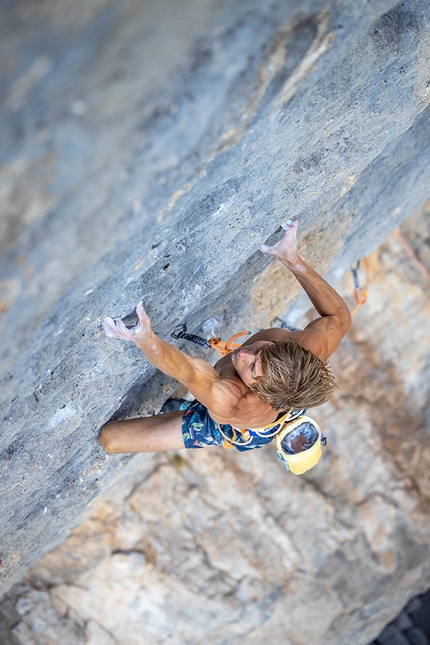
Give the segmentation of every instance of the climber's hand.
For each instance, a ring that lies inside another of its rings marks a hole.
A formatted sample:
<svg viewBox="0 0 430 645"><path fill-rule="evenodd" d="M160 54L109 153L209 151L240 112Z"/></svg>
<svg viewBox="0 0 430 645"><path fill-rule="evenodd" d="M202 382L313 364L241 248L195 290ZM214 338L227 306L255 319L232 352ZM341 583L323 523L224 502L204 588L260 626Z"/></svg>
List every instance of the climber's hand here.
<svg viewBox="0 0 430 645"><path fill-rule="evenodd" d="M260 251L271 254L282 261L293 266L300 262L301 258L297 246L297 238L298 220L287 220L281 227L285 229L285 233L279 242L272 246L264 245L260 246Z"/></svg>
<svg viewBox="0 0 430 645"><path fill-rule="evenodd" d="M153 337L153 333L150 320L144 309L142 301L136 306L136 311L139 320L138 324L131 328L127 328L121 319L113 319L108 317L104 319L103 324L104 331L107 337L112 338L119 338L133 342L139 345L143 343L144 344Z"/></svg>

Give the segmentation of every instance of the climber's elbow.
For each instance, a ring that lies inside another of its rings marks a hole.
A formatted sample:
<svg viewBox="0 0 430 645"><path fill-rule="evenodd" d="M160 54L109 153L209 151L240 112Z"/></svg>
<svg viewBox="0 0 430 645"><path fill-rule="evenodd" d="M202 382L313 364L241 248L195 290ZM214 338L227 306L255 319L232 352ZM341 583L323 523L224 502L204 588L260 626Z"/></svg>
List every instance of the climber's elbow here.
<svg viewBox="0 0 430 645"><path fill-rule="evenodd" d="M342 327L342 336L346 335L350 329L352 324L352 317L350 312L348 308L345 308L342 319L341 323Z"/></svg>
<svg viewBox="0 0 430 645"><path fill-rule="evenodd" d="M103 426L101 431L98 437L98 441L105 452L110 453L114 453L119 452L116 448L115 432L113 428L113 425L110 421Z"/></svg>

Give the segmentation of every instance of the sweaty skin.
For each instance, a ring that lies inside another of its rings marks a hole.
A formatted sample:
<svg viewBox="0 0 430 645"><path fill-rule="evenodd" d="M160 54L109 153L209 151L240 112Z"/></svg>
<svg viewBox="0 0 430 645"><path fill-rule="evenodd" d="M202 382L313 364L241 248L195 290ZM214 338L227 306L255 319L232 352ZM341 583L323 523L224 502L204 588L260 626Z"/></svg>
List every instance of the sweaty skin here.
<svg viewBox="0 0 430 645"><path fill-rule="evenodd" d="M297 221L288 220L283 226L285 233L282 239L272 247L264 245L259 249L274 256L292 272L309 297L320 316L303 330L294 332L280 328L265 329L253 335L238 349L218 361L214 367L204 360L191 357L154 334L150 320L141 302L136 309L139 321L137 325L129 330L120 319L106 318L103 324L106 335L110 338L119 338L131 341L141 348L148 360L156 367L185 385L195 398L207 408L211 417L217 422L238 427L256 428L273 423L279 414L272 406L249 387L261 372L260 349L266 344L281 340L293 340L312 352L325 363L330 355L336 350L351 324L350 312L342 299L336 292L306 261L297 250ZM184 448L181 429L183 411L149 417L107 423L102 429L99 440L103 448L109 452L129 452L175 450Z"/></svg>

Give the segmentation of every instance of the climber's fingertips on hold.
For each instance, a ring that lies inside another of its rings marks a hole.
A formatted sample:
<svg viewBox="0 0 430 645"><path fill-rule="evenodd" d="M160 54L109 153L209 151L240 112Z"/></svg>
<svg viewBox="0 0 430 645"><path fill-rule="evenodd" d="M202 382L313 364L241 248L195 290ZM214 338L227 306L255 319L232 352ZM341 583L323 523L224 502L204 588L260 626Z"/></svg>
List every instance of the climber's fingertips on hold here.
<svg viewBox="0 0 430 645"><path fill-rule="evenodd" d="M127 334L129 330L127 328L124 323L121 319L116 319L115 321L117 329L122 333L125 334L123 333Z"/></svg>
<svg viewBox="0 0 430 645"><path fill-rule="evenodd" d="M107 317L103 320L103 323L101 323L105 326L113 326L114 324L113 318Z"/></svg>
<svg viewBox="0 0 430 645"><path fill-rule="evenodd" d="M116 328L115 323L113 319L109 317L107 317L103 320L102 325L103 329L107 337L113 337L115 333Z"/></svg>
<svg viewBox="0 0 430 645"><path fill-rule="evenodd" d="M286 231L287 230L293 226L297 223L298 223L297 220L289 219L287 221L282 224L282 229L283 227Z"/></svg>
<svg viewBox="0 0 430 645"><path fill-rule="evenodd" d="M136 307L136 312L138 316L138 317L140 321L142 317L147 317L147 315L143 305L143 303L141 300Z"/></svg>

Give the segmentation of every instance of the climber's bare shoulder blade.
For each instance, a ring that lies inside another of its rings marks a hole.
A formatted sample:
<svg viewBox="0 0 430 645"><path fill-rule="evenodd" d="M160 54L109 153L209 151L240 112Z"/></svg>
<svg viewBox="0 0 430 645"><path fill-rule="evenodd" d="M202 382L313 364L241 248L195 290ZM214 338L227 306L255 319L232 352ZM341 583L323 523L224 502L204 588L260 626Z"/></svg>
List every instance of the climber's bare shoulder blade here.
<svg viewBox="0 0 430 645"><path fill-rule="evenodd" d="M302 347L306 348L325 362L332 351L331 343L328 342L326 324L322 325L310 324L304 330L294 331L287 330L283 328L271 328L262 330L249 338L243 345L251 344L260 340L268 340L273 342L284 341L293 341L299 343Z"/></svg>
<svg viewBox="0 0 430 645"><path fill-rule="evenodd" d="M261 340L268 340L273 342L289 340L296 340L296 336L302 332L292 332L283 328L267 328L269 329L264 329L249 337L242 345L249 345Z"/></svg>

